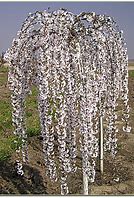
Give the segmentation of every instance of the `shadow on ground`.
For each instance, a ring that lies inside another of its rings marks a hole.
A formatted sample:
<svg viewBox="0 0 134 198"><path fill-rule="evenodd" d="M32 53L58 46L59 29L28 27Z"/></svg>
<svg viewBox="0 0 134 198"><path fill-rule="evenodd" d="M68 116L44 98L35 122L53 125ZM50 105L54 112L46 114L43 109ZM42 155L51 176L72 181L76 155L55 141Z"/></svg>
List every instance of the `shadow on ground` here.
<svg viewBox="0 0 134 198"><path fill-rule="evenodd" d="M0 183L0 194L47 194L45 185L42 177L37 169L32 167L28 165L25 165L24 168L25 172L25 176L21 176L17 175L14 164L10 162L0 162L0 181L3 181L1 182Z"/></svg>

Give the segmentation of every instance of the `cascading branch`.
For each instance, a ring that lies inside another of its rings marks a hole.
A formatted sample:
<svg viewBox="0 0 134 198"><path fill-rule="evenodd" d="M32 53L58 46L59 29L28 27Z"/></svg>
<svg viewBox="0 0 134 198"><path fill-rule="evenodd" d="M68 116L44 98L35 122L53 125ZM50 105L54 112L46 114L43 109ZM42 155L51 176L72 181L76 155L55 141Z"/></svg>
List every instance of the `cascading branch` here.
<svg viewBox="0 0 134 198"><path fill-rule="evenodd" d="M22 142L22 148L18 147L16 151L18 153L17 166L17 170L18 174L23 175L22 163L28 161L28 156L27 135L25 123L25 99L31 89L32 84L38 88L38 106L40 118L41 132L43 139L43 150L45 163L49 177L56 182L60 177L61 189L61 194L68 194L67 178L68 174L77 170L76 160L79 152L82 157L82 172L86 173L90 182L94 182L95 176L95 163L99 153L99 119L101 115L105 119L107 126L105 130L105 149L110 151L114 157L116 153L117 141L116 133L119 131L116 125L117 116L115 111L120 97L124 106L123 113L124 126L122 130L129 133L131 129L128 124L129 113L128 98L128 68L127 70L128 59L124 41L122 34L115 22L111 17L104 15L98 15L94 13L82 13L75 15L63 9L61 9L53 12L42 11L42 12L30 13L24 22L21 29L17 34L17 38L13 40L12 47L7 50L5 57L9 64L9 71L8 80L12 93L11 97L13 110L12 113L12 120L15 127L14 133Z"/></svg>

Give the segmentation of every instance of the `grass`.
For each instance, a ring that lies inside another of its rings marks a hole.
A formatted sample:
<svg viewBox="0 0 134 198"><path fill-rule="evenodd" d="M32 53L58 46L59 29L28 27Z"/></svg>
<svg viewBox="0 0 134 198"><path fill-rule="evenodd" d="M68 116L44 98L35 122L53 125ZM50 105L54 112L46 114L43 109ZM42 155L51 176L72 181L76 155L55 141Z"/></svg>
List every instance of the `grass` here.
<svg viewBox="0 0 134 198"><path fill-rule="evenodd" d="M13 136L11 136L7 138L1 137L0 144L0 161L3 161L8 159L14 151L15 150L14 141L16 138Z"/></svg>
<svg viewBox="0 0 134 198"><path fill-rule="evenodd" d="M129 77L134 77L134 70L130 70L132 71L129 71Z"/></svg>
<svg viewBox="0 0 134 198"><path fill-rule="evenodd" d="M32 93L31 95L27 97L26 102L26 120L27 132L28 136L35 136L40 134L40 129L39 118L38 111L37 96L37 89L34 87L32 87Z"/></svg>
<svg viewBox="0 0 134 198"><path fill-rule="evenodd" d="M14 140L17 140L18 143L17 144L21 145L21 141L17 139L16 138L13 134L13 131L14 129L12 125L12 114L11 112L12 110L10 98L10 92L7 86L7 76L8 70L7 66L3 66L1 67L0 68L0 161L7 160L15 150L15 147ZM40 135L40 128L38 112L37 107L38 107L37 102L37 89L34 87L32 87L32 94L27 97L25 107L26 105L26 119L27 133L28 137Z"/></svg>

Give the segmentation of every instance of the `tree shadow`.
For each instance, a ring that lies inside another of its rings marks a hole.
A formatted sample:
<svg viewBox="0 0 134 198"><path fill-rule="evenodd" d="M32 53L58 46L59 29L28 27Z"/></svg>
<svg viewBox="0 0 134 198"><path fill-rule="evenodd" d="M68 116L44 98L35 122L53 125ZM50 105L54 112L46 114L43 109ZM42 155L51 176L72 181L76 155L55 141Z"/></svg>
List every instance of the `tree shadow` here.
<svg viewBox="0 0 134 198"><path fill-rule="evenodd" d="M28 165L24 165L24 169L26 174L23 175L25 176L20 176L16 173L15 164L12 163L8 161L3 161L5 162L0 162L0 194L47 194L46 189L46 182L45 185L42 177L40 174L39 170Z"/></svg>

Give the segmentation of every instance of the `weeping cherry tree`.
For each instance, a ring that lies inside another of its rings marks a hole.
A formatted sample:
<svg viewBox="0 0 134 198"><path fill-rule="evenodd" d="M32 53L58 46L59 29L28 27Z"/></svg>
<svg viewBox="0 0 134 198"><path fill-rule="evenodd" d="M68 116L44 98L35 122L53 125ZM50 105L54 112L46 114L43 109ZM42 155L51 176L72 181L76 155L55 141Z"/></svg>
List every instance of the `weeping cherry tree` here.
<svg viewBox="0 0 134 198"><path fill-rule="evenodd" d="M76 162L79 152L82 158L82 164L83 182L94 182L96 161L99 155L99 147L100 117L106 124L104 131L104 145L105 151L109 151L113 158L117 151L117 136L118 128L116 124L117 117L116 110L119 98L123 105L122 118L124 122L123 131L130 132L130 127L128 121L129 116L128 95L128 58L122 31L120 31L115 21L111 17L104 15L98 15L95 13L87 13L83 12L78 15L71 13L64 9L61 9L53 12L42 11L31 14L27 17L12 44L11 48L6 51L5 58L9 65L9 70L8 79L11 92L12 109L12 121L15 128L14 134L22 141L22 146L17 148L18 159L16 160L17 164L17 171L19 175L24 175L22 164L28 161L28 155L27 132L25 121L25 101L26 97L31 91L31 85L37 86L38 92L38 107L40 119L41 130L41 134L43 138L43 149L45 164L47 171L47 175L54 181L60 180L61 186L61 194L69 194L67 182L68 174L78 171ZM58 144L58 151L56 146Z"/></svg>

